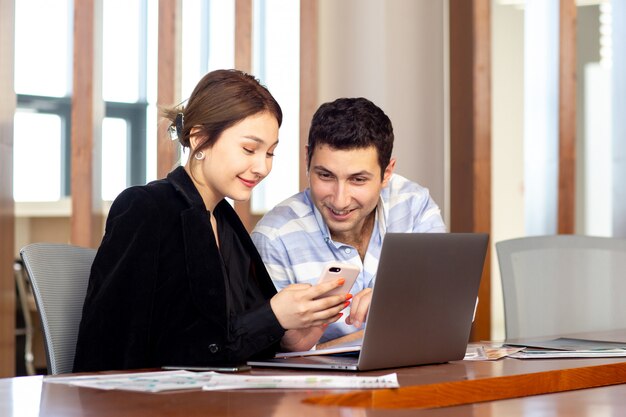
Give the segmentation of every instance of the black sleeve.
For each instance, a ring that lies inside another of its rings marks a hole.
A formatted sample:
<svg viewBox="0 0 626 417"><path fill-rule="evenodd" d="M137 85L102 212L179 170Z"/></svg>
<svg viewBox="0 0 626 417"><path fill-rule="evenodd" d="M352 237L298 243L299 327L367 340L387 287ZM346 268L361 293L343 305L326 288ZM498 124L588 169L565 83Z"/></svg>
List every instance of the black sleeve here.
<svg viewBox="0 0 626 417"><path fill-rule="evenodd" d="M74 372L146 367L152 366L150 355L150 322L154 299L154 291L158 262L158 233L160 220L158 208L146 191L137 186L126 190L116 199L111 208L106 223L106 230L92 267L79 333L74 368Z"/></svg>
<svg viewBox="0 0 626 417"><path fill-rule="evenodd" d="M252 358L270 357L274 355L280 345L280 341L285 331L279 323L270 305L269 299L255 307L239 314L231 321L230 333L231 337L229 348L233 362L240 362Z"/></svg>

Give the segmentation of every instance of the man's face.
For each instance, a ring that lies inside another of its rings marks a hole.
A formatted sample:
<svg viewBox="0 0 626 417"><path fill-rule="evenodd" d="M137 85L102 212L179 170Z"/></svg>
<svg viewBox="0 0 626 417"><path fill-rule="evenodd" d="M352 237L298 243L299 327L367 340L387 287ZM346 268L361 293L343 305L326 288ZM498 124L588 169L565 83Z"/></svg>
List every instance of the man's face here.
<svg viewBox="0 0 626 417"><path fill-rule="evenodd" d="M393 171L394 160L386 167L383 178L381 178L381 168L378 162L378 153L374 146L360 149L344 150L338 150L323 144L316 147L310 162L309 179L312 199L327 225L334 240L343 236L354 237L360 234L366 219L376 208L382 188L386 186Z"/></svg>

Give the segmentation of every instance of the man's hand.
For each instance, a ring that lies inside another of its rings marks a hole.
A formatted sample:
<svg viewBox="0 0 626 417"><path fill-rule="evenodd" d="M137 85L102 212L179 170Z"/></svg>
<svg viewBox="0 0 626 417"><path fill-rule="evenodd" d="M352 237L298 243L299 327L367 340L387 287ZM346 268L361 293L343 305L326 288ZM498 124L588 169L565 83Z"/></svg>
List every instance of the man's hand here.
<svg viewBox="0 0 626 417"><path fill-rule="evenodd" d="M372 288L365 288L357 294L353 298L350 310L350 315L346 318L345 322L349 325L353 325L357 328L361 328L363 324L366 320L369 307L371 301L372 293Z"/></svg>

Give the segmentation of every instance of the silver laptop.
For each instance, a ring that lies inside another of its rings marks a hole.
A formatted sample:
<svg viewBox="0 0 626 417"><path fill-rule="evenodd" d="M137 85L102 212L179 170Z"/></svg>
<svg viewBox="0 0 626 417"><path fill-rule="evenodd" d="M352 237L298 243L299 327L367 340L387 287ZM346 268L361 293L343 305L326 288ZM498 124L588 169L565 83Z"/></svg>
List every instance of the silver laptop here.
<svg viewBox="0 0 626 417"><path fill-rule="evenodd" d="M488 242L488 234L462 233L386 233L384 240L372 298L365 328L360 354L353 357L325 355L281 358L251 361L247 364L254 366L344 370L362 371L439 363L463 359L469 338Z"/></svg>

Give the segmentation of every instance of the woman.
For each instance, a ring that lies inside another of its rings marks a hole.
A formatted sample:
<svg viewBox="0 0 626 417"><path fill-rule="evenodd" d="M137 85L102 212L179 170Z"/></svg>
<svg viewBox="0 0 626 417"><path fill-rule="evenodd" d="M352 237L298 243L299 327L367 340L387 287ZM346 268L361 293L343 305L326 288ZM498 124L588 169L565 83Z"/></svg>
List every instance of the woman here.
<svg viewBox="0 0 626 417"><path fill-rule="evenodd" d="M74 372L121 369L237 363L252 358L271 356L278 350L307 350L316 342L314 329L337 320L348 303L349 294L313 299L341 284L340 280L317 286L295 285L277 293L247 232L225 197L240 201L249 199L253 188L270 172L282 117L281 109L267 89L251 76L235 70L219 70L207 74L197 85L184 108L167 110L164 115L172 122L170 133L189 149L189 159L185 166L174 169L165 179L127 189L117 197L110 210L103 239L93 264L80 327L74 365Z"/></svg>

